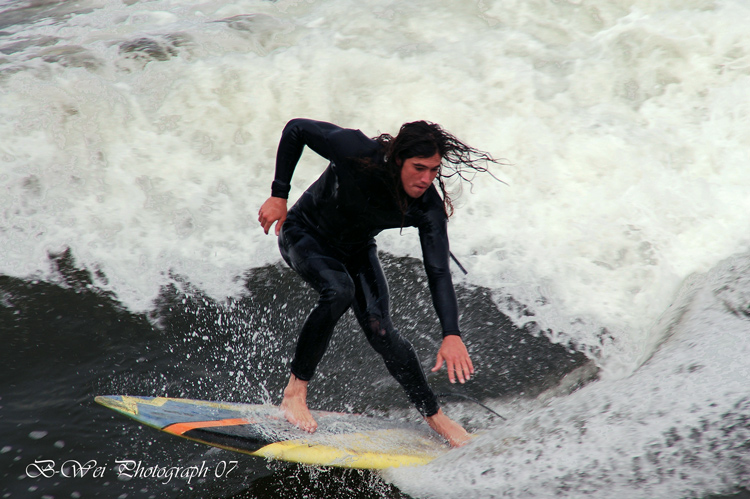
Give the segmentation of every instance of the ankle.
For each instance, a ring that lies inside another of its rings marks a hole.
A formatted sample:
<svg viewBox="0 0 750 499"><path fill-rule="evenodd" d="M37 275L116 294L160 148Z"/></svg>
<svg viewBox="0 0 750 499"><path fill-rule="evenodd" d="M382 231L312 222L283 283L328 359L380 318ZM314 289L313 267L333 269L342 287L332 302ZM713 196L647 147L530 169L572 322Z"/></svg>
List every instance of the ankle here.
<svg viewBox="0 0 750 499"><path fill-rule="evenodd" d="M437 412L431 416L427 416L423 417L429 422L435 421L439 421L445 418L446 419L450 419L443 413L442 409L439 408Z"/></svg>
<svg viewBox="0 0 750 499"><path fill-rule="evenodd" d="M292 374L286 387L283 394L284 398L301 398L304 400L306 400L308 382L301 380Z"/></svg>
<svg viewBox="0 0 750 499"><path fill-rule="evenodd" d="M447 417L440 409L436 414L424 418L431 428L448 441L452 447L459 447L465 445L471 437L469 433L458 423Z"/></svg>

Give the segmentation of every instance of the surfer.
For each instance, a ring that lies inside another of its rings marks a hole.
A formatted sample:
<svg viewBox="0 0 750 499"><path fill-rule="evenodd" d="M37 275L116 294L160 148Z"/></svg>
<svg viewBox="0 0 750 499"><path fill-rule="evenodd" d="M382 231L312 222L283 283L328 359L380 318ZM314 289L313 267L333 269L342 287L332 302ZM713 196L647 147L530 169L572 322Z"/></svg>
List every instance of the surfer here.
<svg viewBox="0 0 750 499"><path fill-rule="evenodd" d="M453 446L462 446L470 437L462 426L447 417L440 408L412 346L391 324L387 283L378 259L374 236L386 228L418 227L426 272L434 306L441 324L443 337L432 372L438 371L445 363L450 382L465 383L475 371L459 329L457 302L449 268L449 247L446 222L453 210L450 197L445 188L444 179L456 173L465 179L466 170L485 171L479 162L494 161L490 155L466 145L436 124L420 121L404 124L395 138L385 133L372 140L358 130L342 128L329 123L304 119L293 119L283 129L277 152L275 174L270 196L260 208L258 220L267 235L274 223L281 253L287 264L320 294L317 304L301 328L281 408L289 422L310 433L318 427L306 404L308 384L325 351L337 320L351 307L370 344L383 358L387 367L430 426ZM287 202L292 176L305 145L330 162L323 173L288 211Z"/></svg>

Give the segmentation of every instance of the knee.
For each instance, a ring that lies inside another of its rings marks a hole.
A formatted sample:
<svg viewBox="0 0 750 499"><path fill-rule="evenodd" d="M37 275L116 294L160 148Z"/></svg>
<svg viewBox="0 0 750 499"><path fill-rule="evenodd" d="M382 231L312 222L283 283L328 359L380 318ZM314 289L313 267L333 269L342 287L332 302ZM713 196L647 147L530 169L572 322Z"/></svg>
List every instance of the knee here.
<svg viewBox="0 0 750 499"><path fill-rule="evenodd" d="M366 330L368 339L374 349L382 355L389 355L396 351L400 351L411 348L411 345L404 339L400 335L397 330L393 328L389 321L384 321L377 317L372 316L367 319Z"/></svg>
<svg viewBox="0 0 750 499"><path fill-rule="evenodd" d="M328 280L328 285L321 291L320 301L327 303L334 309L344 311L349 307L354 299L355 293L355 288L352 279L346 275L342 275Z"/></svg>
<svg viewBox="0 0 750 499"><path fill-rule="evenodd" d="M368 337L379 338L384 338L388 336L388 330L387 325L383 324L379 318L374 316L370 316L367 320L366 326Z"/></svg>

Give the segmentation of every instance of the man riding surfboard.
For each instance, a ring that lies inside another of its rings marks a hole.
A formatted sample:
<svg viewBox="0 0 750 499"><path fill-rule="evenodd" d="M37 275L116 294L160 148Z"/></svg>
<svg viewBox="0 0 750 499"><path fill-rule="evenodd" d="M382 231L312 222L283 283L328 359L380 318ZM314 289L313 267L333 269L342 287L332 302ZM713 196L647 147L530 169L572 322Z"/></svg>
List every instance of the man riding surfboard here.
<svg viewBox="0 0 750 499"><path fill-rule="evenodd" d="M451 199L445 189L443 178L458 173L462 178L466 168L485 172L478 162L494 161L490 155L466 145L436 124L422 121L403 124L396 138L385 133L372 140L358 130L346 129L329 123L295 118L284 127L278 147L272 193L259 210L259 222L267 234L275 222L281 254L287 264L320 294L318 302L302 326L291 365L290 379L285 389L281 408L289 422L312 433L318 427L307 406L307 389L339 318L351 307L371 346L383 357L388 369L430 426L453 446L462 446L470 437L460 425L445 415L428 383L414 348L391 323L387 282L378 260L375 236L384 229L411 226L418 227L424 263L434 306L442 328L442 340L432 372L446 364L450 382L465 383L475 371L459 329L457 301L449 268L450 254L446 223L452 211ZM286 209L292 175L305 145L330 162L323 174L306 190L292 208Z"/></svg>

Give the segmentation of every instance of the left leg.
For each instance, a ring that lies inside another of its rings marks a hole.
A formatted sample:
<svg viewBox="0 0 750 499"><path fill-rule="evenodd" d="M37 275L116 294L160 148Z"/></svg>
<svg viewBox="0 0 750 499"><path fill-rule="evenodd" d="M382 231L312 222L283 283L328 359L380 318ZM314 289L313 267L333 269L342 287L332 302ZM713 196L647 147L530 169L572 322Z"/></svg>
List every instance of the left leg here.
<svg viewBox="0 0 750 499"><path fill-rule="evenodd" d="M457 423L446 416L439 407L436 396L429 385L416 353L410 342L403 338L392 325L389 312L389 296L387 282L378 258L376 245L372 242L368 247L353 258L347 265L355 286L355 297L352 308L372 347L382 356L389 371L405 390L410 400L424 417L431 428L446 439L454 448L463 445L470 439L468 433Z"/></svg>
<svg viewBox="0 0 750 499"><path fill-rule="evenodd" d="M410 400L424 417L434 416L439 410L437 399L429 385L416 353L410 342L402 337L392 325L389 310L389 295L387 282L377 257L377 249L373 241L363 250L346 264L355 286L355 295L352 308L370 344L383 358L387 369L405 390Z"/></svg>

